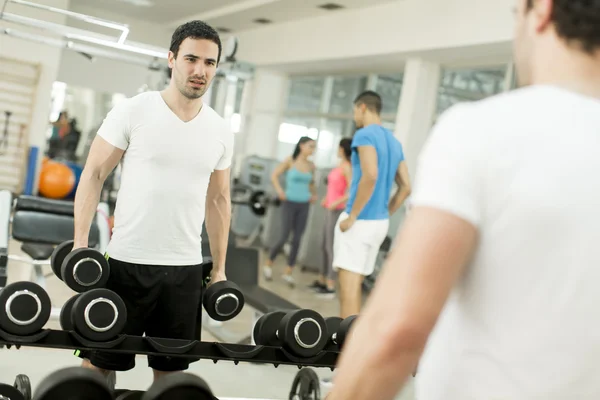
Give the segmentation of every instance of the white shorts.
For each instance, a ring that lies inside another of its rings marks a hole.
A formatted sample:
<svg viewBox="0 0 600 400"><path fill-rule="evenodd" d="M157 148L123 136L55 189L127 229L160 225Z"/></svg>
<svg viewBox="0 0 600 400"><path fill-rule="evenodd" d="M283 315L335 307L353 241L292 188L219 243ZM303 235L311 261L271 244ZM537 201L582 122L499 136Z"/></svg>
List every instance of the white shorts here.
<svg viewBox="0 0 600 400"><path fill-rule="evenodd" d="M389 224L389 220L357 220L350 229L345 232L341 232L339 225L345 219L349 216L345 211L340 216L336 224L334 233L333 266L334 270L342 269L366 276L373 274L380 247L388 233Z"/></svg>

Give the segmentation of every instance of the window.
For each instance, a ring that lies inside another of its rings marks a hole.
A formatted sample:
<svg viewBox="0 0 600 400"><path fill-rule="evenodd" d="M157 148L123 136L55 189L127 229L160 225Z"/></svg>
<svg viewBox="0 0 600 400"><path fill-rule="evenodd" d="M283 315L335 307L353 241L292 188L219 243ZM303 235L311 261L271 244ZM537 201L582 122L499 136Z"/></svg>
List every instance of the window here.
<svg viewBox="0 0 600 400"><path fill-rule="evenodd" d="M299 78L290 79L290 88L289 92L287 110L294 111L319 112L320 110L321 104L325 81L325 77L303 77Z"/></svg>
<svg viewBox="0 0 600 400"><path fill-rule="evenodd" d="M334 77L333 80L331 99L329 105L329 114L352 114L353 106L353 102L360 93L365 90L367 82L367 76L361 77Z"/></svg>
<svg viewBox="0 0 600 400"><path fill-rule="evenodd" d="M506 66L496 67L497 68L479 69L451 70L443 70L438 94L437 115L439 115L449 108L453 105L461 102L476 101L495 95L503 91L505 82Z"/></svg>
<svg viewBox="0 0 600 400"><path fill-rule="evenodd" d="M375 91L381 96L383 105L382 108L382 114L396 115L400 100L403 81L403 77L402 73L397 75L382 75L378 76Z"/></svg>

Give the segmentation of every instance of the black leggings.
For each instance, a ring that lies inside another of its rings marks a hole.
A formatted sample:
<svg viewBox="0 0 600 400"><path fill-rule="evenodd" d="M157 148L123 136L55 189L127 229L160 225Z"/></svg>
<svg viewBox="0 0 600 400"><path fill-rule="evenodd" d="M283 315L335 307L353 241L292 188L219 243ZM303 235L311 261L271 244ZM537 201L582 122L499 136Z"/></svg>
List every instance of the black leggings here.
<svg viewBox="0 0 600 400"><path fill-rule="evenodd" d="M310 204L307 202L298 203L300 202L283 201L281 210L282 214L283 228L279 240L271 249L269 258L272 262L283 247L292 231L293 231L293 236L291 248L288 259L288 265L293 267L295 264L302 236L306 226Z"/></svg>

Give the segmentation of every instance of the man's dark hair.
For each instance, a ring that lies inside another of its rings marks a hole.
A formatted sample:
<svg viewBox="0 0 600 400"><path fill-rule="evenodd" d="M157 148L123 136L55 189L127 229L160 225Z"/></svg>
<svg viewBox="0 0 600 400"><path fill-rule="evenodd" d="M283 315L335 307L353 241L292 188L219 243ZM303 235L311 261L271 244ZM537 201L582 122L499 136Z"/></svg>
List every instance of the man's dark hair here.
<svg viewBox="0 0 600 400"><path fill-rule="evenodd" d="M568 42L578 43L585 52L591 54L600 49L600 0L553 0L552 21L554 24L559 37L563 38ZM534 0L527 0L528 10L534 6Z"/></svg>
<svg viewBox="0 0 600 400"><path fill-rule="evenodd" d="M360 105L364 104L369 110L379 115L382 109L382 101L380 95L373 91L366 91L358 95L354 102L355 105Z"/></svg>
<svg viewBox="0 0 600 400"><path fill-rule="evenodd" d="M209 40L218 45L219 52L218 54L217 63L221 62L220 61L222 46L220 38L216 30L206 23L199 20L194 20L179 26L172 35L170 50L176 58L181 44L185 39L190 38L198 40L199 39L204 39Z"/></svg>

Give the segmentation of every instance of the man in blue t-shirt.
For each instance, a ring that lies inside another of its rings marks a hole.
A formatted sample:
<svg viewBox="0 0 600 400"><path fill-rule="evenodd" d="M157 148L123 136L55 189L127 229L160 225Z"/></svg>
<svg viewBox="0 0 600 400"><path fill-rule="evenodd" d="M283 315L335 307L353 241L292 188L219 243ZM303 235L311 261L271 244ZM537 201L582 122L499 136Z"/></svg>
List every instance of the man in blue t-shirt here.
<svg viewBox="0 0 600 400"><path fill-rule="evenodd" d="M398 210L410 193L410 180L401 144L391 131L382 126L380 117L382 102L378 93L367 91L358 96L354 103L354 120L358 129L352 141L352 178L346 210L341 215L336 226L334 238L334 269L338 271L340 294L341 318L359 314L362 301L362 282L365 276L372 274L380 247L388 233L390 215ZM398 185L395 194L391 197L393 184Z"/></svg>

